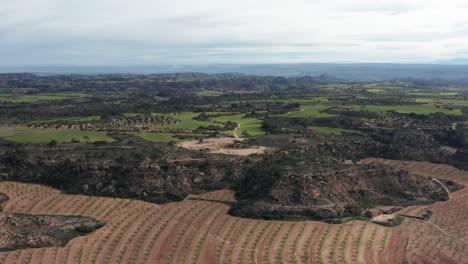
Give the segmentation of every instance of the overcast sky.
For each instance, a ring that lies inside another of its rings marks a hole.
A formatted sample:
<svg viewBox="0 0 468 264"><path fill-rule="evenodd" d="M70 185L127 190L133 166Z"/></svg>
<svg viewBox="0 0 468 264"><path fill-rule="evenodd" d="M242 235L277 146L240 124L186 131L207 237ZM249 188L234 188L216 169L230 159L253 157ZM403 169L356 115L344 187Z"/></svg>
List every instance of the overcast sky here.
<svg viewBox="0 0 468 264"><path fill-rule="evenodd" d="M391 62L416 63L457 58L468 58L468 0L253 0L0 0L0 65L36 64L89 65L241 63L333 62Z"/></svg>

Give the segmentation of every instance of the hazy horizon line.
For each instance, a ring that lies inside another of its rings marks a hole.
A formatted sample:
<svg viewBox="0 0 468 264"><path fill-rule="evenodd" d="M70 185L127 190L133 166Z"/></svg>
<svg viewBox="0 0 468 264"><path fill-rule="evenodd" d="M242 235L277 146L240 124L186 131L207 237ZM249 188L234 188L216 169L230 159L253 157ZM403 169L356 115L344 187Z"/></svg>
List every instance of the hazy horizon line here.
<svg viewBox="0 0 468 264"><path fill-rule="evenodd" d="M456 65L468 65L468 58L457 58L455 59L450 59L441 61L425 62L367 62L347 61L325 62L272 62L266 63L262 62L240 63L219 63L215 62L211 63L151 63L129 64L120 64L116 63L112 64L45 64L34 63L28 64L10 64L4 65L0 64L0 67L4 68L11 67L129 67L152 66L169 66L173 67L182 66L200 66L223 65L231 66L234 65L246 65L250 66L261 65L296 65L319 64L353 65L364 64L383 64L406 65L447 65L451 66Z"/></svg>

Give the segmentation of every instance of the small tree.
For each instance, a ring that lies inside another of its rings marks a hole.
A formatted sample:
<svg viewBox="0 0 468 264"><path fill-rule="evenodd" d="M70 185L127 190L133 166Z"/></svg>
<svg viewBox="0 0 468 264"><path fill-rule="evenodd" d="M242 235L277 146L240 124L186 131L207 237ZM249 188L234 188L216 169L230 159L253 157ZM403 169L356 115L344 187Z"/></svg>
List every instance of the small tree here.
<svg viewBox="0 0 468 264"><path fill-rule="evenodd" d="M55 140L51 140L48 144L49 147L53 147L57 146L58 142Z"/></svg>

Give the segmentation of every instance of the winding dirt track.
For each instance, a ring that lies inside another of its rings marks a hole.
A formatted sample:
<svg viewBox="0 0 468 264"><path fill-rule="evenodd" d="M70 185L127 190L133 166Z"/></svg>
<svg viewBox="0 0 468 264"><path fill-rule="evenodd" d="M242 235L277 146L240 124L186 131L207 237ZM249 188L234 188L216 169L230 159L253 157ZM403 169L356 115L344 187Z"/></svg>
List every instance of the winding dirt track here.
<svg viewBox="0 0 468 264"><path fill-rule="evenodd" d="M44 186L11 182L0 182L0 190L11 198L4 206L4 211L39 214L81 215L107 221L106 226L89 235L76 238L62 248L56 247L37 249L26 249L0 253L0 263L16 263L51 264L55 263L72 264L88 263L92 264L105 263L139 264L154 263L172 264L263 263L273 264L288 263L376 263L402 263L406 260L410 263L456 263L465 264L468 257L468 188L450 194L450 200L425 206L414 206L403 209L403 214L419 215L429 209L435 212L427 224L417 220L407 219L398 227L389 228L361 221L355 221L340 225L331 225L320 222L286 222L243 219L232 217L227 214L229 208L226 204L215 201L233 201L233 193L229 191L219 191L191 197L207 200L195 200L187 199L181 202L159 205L133 200L119 199L62 194L58 191ZM375 159L366 159L362 163L379 162L407 168L414 173L452 180L468 186L468 173L445 165ZM461 243L447 237L438 227Z"/></svg>
<svg viewBox="0 0 468 264"><path fill-rule="evenodd" d="M241 123L239 123L239 125L238 123L236 127L233 131L233 134L235 138L235 139L239 139L240 137L241 136L237 135L237 132L240 127L241 127Z"/></svg>

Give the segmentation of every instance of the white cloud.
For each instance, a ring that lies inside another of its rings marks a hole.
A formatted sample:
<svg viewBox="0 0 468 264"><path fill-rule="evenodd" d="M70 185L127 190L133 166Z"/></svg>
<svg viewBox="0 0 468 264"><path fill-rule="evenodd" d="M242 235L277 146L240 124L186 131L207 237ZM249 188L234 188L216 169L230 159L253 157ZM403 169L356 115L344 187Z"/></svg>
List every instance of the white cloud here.
<svg viewBox="0 0 468 264"><path fill-rule="evenodd" d="M423 62L465 56L468 43L468 1L464 0L313 0L292 0L288 1L270 0L198 0L80 0L3 0L0 4L0 55L4 64L46 63L97 64L128 63L143 63L290 62L332 62L336 61L377 62Z"/></svg>

